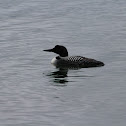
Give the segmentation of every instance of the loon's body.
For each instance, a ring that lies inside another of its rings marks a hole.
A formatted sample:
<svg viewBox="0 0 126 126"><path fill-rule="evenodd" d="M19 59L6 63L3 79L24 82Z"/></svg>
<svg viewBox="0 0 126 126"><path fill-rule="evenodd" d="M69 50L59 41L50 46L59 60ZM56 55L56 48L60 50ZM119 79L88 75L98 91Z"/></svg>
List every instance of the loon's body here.
<svg viewBox="0 0 126 126"><path fill-rule="evenodd" d="M104 63L100 61L97 61L97 60L84 57L80 56L68 56L68 52L66 48L65 47L60 45L56 45L53 49L44 50L44 51L53 52L59 54L59 56L53 58L51 61L52 64L57 67L68 67L81 68L96 67L104 66Z"/></svg>

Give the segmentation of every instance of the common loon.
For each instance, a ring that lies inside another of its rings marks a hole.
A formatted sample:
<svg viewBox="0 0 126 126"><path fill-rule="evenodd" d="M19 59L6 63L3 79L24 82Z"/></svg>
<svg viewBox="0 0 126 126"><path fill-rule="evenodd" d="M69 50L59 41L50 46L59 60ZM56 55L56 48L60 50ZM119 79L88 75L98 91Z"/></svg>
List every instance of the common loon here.
<svg viewBox="0 0 126 126"><path fill-rule="evenodd" d="M56 45L55 47L51 49L43 50L44 51L53 52L59 54L59 56L53 58L51 61L52 64L57 67L67 67L82 68L97 67L104 66L104 63L100 61L98 61L94 59L84 57L80 56L68 56L68 52L66 48L67 47L65 47L61 45Z"/></svg>

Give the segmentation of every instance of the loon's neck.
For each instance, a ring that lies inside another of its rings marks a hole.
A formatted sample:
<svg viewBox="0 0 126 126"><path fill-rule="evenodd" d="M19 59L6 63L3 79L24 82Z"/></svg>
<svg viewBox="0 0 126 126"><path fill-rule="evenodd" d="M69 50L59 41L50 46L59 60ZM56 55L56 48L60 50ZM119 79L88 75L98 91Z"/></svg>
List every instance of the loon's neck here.
<svg viewBox="0 0 126 126"><path fill-rule="evenodd" d="M69 56L61 57L63 56L59 56L55 57L57 60L62 59L63 57L63 59L68 57Z"/></svg>

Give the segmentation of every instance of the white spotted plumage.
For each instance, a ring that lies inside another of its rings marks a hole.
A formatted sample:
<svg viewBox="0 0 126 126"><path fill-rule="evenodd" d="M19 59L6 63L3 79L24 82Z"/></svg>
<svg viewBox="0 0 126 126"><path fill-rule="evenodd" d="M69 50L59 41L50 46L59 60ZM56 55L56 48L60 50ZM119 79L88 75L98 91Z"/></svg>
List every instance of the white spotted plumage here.
<svg viewBox="0 0 126 126"><path fill-rule="evenodd" d="M98 67L98 64L102 62L98 61L95 61L97 60L86 58L81 56L77 56L63 57L58 56L58 57L53 58L51 62L54 66L58 67L61 66L66 66L81 67L89 67L94 66L95 68L96 64Z"/></svg>

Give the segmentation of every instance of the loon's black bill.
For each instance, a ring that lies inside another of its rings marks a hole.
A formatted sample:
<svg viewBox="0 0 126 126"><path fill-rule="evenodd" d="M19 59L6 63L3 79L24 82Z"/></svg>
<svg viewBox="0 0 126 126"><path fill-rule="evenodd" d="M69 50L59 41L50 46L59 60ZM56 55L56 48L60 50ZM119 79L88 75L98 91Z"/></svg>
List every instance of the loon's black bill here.
<svg viewBox="0 0 126 126"><path fill-rule="evenodd" d="M48 50L44 50L42 51L53 52L53 49L46 49Z"/></svg>

